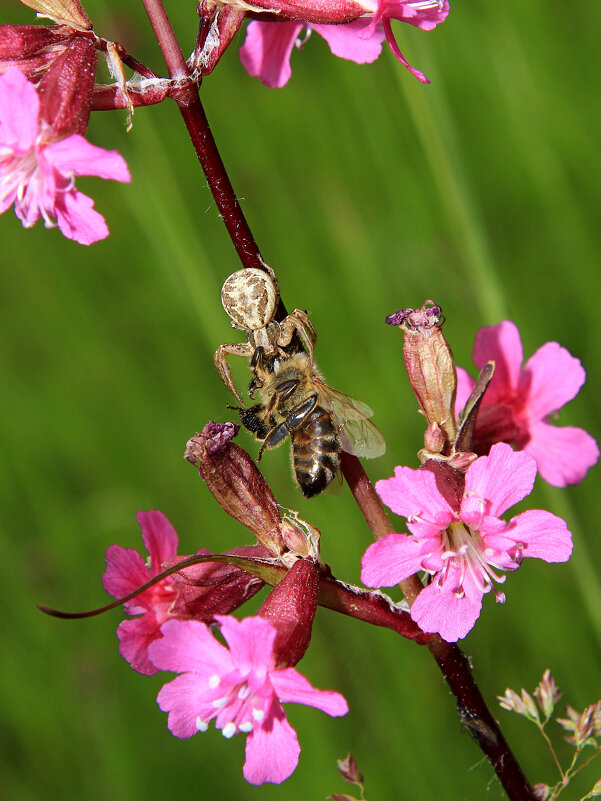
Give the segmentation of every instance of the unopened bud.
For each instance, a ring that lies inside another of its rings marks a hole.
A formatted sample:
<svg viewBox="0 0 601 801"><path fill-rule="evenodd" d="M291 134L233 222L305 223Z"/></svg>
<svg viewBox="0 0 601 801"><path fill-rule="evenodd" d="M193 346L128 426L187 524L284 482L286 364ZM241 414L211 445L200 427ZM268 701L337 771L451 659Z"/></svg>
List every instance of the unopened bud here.
<svg viewBox="0 0 601 801"><path fill-rule="evenodd" d="M75 133L84 134L87 127L96 72L97 58L95 48L92 42L81 37L74 37L64 49L49 65L38 86L40 97L40 118L48 124L49 128L48 136L54 140Z"/></svg>
<svg viewBox="0 0 601 801"><path fill-rule="evenodd" d="M546 719L550 718L554 711L555 705L562 695L551 674L548 668L544 673L541 681L534 693L537 700Z"/></svg>
<svg viewBox="0 0 601 801"><path fill-rule="evenodd" d="M277 503L267 483L252 459L241 447L230 441L238 433L239 427L231 422L218 424L211 421L198 433L188 441L184 457L196 466L211 492L225 511L249 529L261 545L278 557L285 551L285 543L280 529L281 519Z"/></svg>
<svg viewBox="0 0 601 801"><path fill-rule="evenodd" d="M258 611L257 615L268 620L275 626L277 633L274 645L274 659L277 667L281 668L296 665L305 653L310 641L313 622L317 606L319 583L318 569L313 561L306 559L298 559L284 577L269 595Z"/></svg>
<svg viewBox="0 0 601 801"><path fill-rule="evenodd" d="M43 18L47 18L59 25L65 24L77 30L84 31L92 30L92 24L78 0L21 0L22 3L36 11L38 16Z"/></svg>
<svg viewBox="0 0 601 801"><path fill-rule="evenodd" d="M438 423L434 422L428 426L424 436L424 441L425 449L434 454L442 452L445 444L445 436Z"/></svg>
<svg viewBox="0 0 601 801"><path fill-rule="evenodd" d="M364 777L351 753L343 760L337 760L337 765L342 778L349 783L357 785L361 785L364 781Z"/></svg>
<svg viewBox="0 0 601 801"><path fill-rule="evenodd" d="M455 415L454 409L457 381L454 360L449 346L442 333L444 318L440 307L431 301L426 301L421 309L405 309L397 311L386 318L387 323L401 328L404 336L403 358L412 387L428 423L429 431L433 425L440 430L444 439L443 447L440 452L450 453L456 437Z"/></svg>
<svg viewBox="0 0 601 801"><path fill-rule="evenodd" d="M229 45L246 17L246 9L237 7L212 0L201 0L196 8L201 19L201 23L195 48L188 62L191 70L202 77L210 74Z"/></svg>

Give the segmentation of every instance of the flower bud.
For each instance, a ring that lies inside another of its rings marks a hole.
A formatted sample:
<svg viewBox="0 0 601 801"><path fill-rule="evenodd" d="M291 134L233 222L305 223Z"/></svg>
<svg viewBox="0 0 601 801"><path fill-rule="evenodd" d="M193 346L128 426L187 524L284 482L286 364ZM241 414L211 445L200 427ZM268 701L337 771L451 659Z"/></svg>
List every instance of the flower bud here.
<svg viewBox="0 0 601 801"><path fill-rule="evenodd" d="M74 37L71 41L47 68L38 86L40 97L40 119L46 122L51 130L47 131L49 139L58 139L74 133L84 134L87 127L95 78L97 61L96 51L92 41L79 37Z"/></svg>
<svg viewBox="0 0 601 801"><path fill-rule="evenodd" d="M229 45L246 17L246 10L233 5L221 3L214 0L201 0L196 8L201 19L201 23L195 48L188 62L191 69L197 74L203 76L210 74Z"/></svg>
<svg viewBox="0 0 601 801"><path fill-rule="evenodd" d="M442 333L444 318L440 307L431 301L426 301L421 309L415 310L410 308L398 311L386 318L386 322L402 329L404 337L403 357L412 387L428 423L428 431L437 433L436 447L440 448L441 434L444 441L442 449L435 451L450 455L456 436L455 416L454 409L457 382L455 366L451 350Z"/></svg>
<svg viewBox="0 0 601 801"><path fill-rule="evenodd" d="M218 424L211 421L198 433L188 441L184 457L198 468L200 476L205 480L209 489L225 511L249 529L260 543L272 554L279 556L286 550L280 527L281 519L277 503L267 483L252 459L241 447L230 441L238 432L239 426L231 422Z"/></svg>
<svg viewBox="0 0 601 801"><path fill-rule="evenodd" d="M258 611L257 615L268 620L275 626L277 633L274 645L274 660L278 668L293 666L302 658L310 642L312 626L316 610L319 585L318 569L313 561L306 559L298 559L280 582L269 595Z"/></svg>
<svg viewBox="0 0 601 801"><path fill-rule="evenodd" d="M50 19L59 25L65 24L77 30L84 31L92 30L92 24L78 0L21 0L22 3L36 11L39 17Z"/></svg>

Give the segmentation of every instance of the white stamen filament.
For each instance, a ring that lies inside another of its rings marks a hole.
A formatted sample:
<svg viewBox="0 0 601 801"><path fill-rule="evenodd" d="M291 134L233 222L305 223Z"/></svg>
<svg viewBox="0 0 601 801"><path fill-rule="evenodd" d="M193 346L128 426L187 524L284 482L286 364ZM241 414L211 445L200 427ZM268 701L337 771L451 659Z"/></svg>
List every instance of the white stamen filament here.
<svg viewBox="0 0 601 801"><path fill-rule="evenodd" d="M217 674L210 676L208 682L210 689L214 689L219 686L220 682L221 684L221 679Z"/></svg>
<svg viewBox="0 0 601 801"><path fill-rule="evenodd" d="M443 559L448 560L446 568L443 572L447 574L453 561L460 569L456 593L458 589L463 595L463 585L468 574L478 587L483 593L489 592L493 587L492 582L504 583L506 576L497 574L492 568L503 569L501 565L496 564L490 557L494 556L494 549L488 548L482 548L482 540L477 531L473 530L462 523L452 523L443 535L448 541L443 543L447 546L442 555Z"/></svg>
<svg viewBox="0 0 601 801"><path fill-rule="evenodd" d="M229 722L223 727L222 732L223 736L228 739L232 737L236 732L236 726L233 722Z"/></svg>
<svg viewBox="0 0 601 801"><path fill-rule="evenodd" d="M438 11L442 11L444 4L444 0L419 0L416 2L412 2L408 3L411 7L417 10L427 10L431 8L437 8Z"/></svg>
<svg viewBox="0 0 601 801"><path fill-rule="evenodd" d="M200 717L197 717L195 723L197 730L201 732L205 732L208 728L208 724L204 721Z"/></svg>

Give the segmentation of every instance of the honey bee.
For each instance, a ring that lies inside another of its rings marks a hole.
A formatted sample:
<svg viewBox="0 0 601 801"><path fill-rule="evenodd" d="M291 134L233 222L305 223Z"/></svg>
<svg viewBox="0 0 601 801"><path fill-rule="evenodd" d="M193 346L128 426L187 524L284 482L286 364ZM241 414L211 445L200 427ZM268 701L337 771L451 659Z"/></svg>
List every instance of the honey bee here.
<svg viewBox="0 0 601 801"><path fill-rule="evenodd" d="M313 360L313 349L316 339L315 331L306 313L297 309L280 324L272 320L279 297L276 284L268 274L255 270L260 276L250 275L248 269L239 271L225 281L222 297L224 308L232 319L232 326L247 331L247 343L220 346L215 355L215 361L224 382L236 397L241 400L231 378L224 356L231 354L249 356L253 377L247 392L252 399L258 390L262 402L250 407L229 407L239 410L241 424L263 442L259 451L259 460L264 450L279 446L289 435L292 445L292 464L297 483L305 497L312 497L323 491L338 473L342 450L360 457L374 458L385 453L385 443L381 433L369 419L374 414L367 405L328 386ZM306 347L306 352L294 338L295 331ZM257 281L264 287L264 296L257 292ZM238 296L232 289L237 281L239 288ZM227 303L223 298L227 286ZM230 308L236 297L235 309Z"/></svg>

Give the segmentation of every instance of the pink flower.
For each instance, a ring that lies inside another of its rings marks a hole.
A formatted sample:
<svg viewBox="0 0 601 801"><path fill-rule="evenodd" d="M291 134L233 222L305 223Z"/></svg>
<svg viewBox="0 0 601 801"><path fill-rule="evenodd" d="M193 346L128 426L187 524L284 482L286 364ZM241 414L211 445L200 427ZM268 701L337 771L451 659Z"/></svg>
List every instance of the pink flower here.
<svg viewBox="0 0 601 801"><path fill-rule="evenodd" d="M504 321L495 326L482 328L477 334L473 354L474 363L479 370L490 360L495 360L495 374L483 398L477 420L473 445L474 452L486 455L493 443L501 441L510 443L534 457L541 475L548 483L560 487L581 481L599 458L599 448L596 441L583 429L574 427L556 427L550 421L550 416L577 395L586 378L581 362L556 342L548 342L538 349L522 368L523 352L518 328L510 321ZM461 411L474 385L474 381L461 367L457 371L458 382L456 406L457 414Z"/></svg>
<svg viewBox="0 0 601 801"><path fill-rule="evenodd" d="M243 65L249 74L257 77L270 88L280 88L286 84L291 76L290 56L294 47L301 48L313 30L325 39L334 55L360 63L371 63L379 57L385 33L380 29L376 30L367 38L361 36L371 24L367 20L360 19L341 25L311 24L296 22L272 22L252 21L248 24L245 42L240 51L240 57ZM304 41L299 37L305 32Z"/></svg>
<svg viewBox="0 0 601 801"><path fill-rule="evenodd" d="M438 633L450 643L462 638L470 631L480 613L483 594L493 589L493 581L501 583L506 579L495 571L516 571L525 557L535 557L550 562L568 561L572 550L571 535L562 519L545 511L529 510L508 521L500 519L503 512L530 494L536 475L536 462L525 452L514 452L507 444L499 443L492 447L489 455L476 459L466 472L464 492L454 508L439 491L435 474L428 469L395 468L395 477L377 482L376 489L381 498L394 512L407 518L407 527L413 536L393 533L370 545L362 559L362 581L369 587L392 586L419 571L426 571L434 578L421 592L411 607L411 617L425 632ZM495 589L496 601L505 602L504 594Z"/></svg>
<svg viewBox="0 0 601 801"><path fill-rule="evenodd" d="M130 182L130 175L124 160L116 151L108 151L90 144L80 134L73 134L61 139L49 138L49 126L40 119L40 99L35 88L18 69L11 67L0 78L0 213L5 212L14 202L16 214L25 227L31 227L42 216L46 227L54 227L55 218L59 228L66 237L87 245L106 237L109 232L103 217L93 209L93 200L75 189L74 178L79 175L94 175L123 182Z"/></svg>
<svg viewBox="0 0 601 801"><path fill-rule="evenodd" d="M125 611L131 615L142 615L132 620L125 620L116 628L120 644L119 652L137 672L147 675L155 674L157 670L147 656L150 643L162 636L160 630L163 623L171 618L186 619L192 618L212 622L216 614L228 614L236 609L260 590L265 584L241 569L228 564L208 562L184 568L163 579L124 604ZM166 568L185 560L186 556L177 556L178 538L173 526L162 512L153 510L149 512L139 512L137 518L142 530L142 537L149 556L146 562L136 550L114 545L108 548L106 556L107 569L103 577L103 584L107 592L119 599L133 591ZM227 552L242 557L266 557L267 553L261 546L242 546ZM200 549L198 555L210 555L210 550Z"/></svg>
<svg viewBox="0 0 601 801"><path fill-rule="evenodd" d="M108 593L117 598L123 597L137 588L161 571L161 564L177 554L178 538L172 525L162 512L154 510L148 512L139 512L137 518L142 530L142 539L149 555L147 563L136 550L115 545L108 548L106 556L107 569L103 577L103 586ZM130 615L142 615L131 620L126 620L118 625L117 634L120 641L119 653L138 672L149 676L158 672L147 656L150 643L161 636L160 627L169 617L169 611L177 596L176 586L171 576L159 582L124 604L125 611Z"/></svg>
<svg viewBox="0 0 601 801"><path fill-rule="evenodd" d="M391 29L390 19L398 19L425 30L430 30L445 19L449 11L449 0L426 0L411 2L407 0L370 0L342 2L317 0L313 3L305 3L301 6L293 0L285 3L263 0L259 5L266 8L276 7L292 21L253 21L248 24L246 39L240 51L240 56L245 69L270 87L283 87L291 76L290 58L294 46L301 48L313 29L326 40L333 54L360 64L373 62L380 54L383 41L387 40L396 57L422 82L428 82L426 77L406 61L399 49ZM349 21L337 24L346 14ZM300 39L304 31L305 39Z"/></svg>
<svg viewBox="0 0 601 801"><path fill-rule="evenodd" d="M225 647L214 638L206 625L196 621L170 621L162 626L163 638L154 642L149 649L150 657L157 668L182 673L161 689L156 700L161 710L169 713L168 726L174 736L184 738L206 730L212 719L227 739L240 731L247 734L244 776L249 783L259 785L268 782L279 784L289 777L296 768L300 751L296 733L287 720L280 703L295 702L317 707L333 717L346 714L348 707L344 697L335 692L317 690L293 667L278 669L274 668L273 649L276 631L272 623L260 617L250 617L240 621L230 617L218 617L222 634L229 648Z"/></svg>

